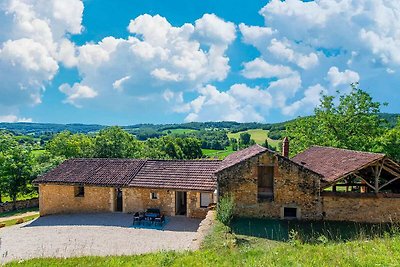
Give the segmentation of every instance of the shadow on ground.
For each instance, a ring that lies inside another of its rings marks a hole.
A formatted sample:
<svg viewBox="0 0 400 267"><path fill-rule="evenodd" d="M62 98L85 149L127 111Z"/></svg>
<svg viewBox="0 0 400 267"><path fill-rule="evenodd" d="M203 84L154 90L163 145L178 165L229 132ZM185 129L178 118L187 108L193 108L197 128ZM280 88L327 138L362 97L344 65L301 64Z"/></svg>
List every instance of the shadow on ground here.
<svg viewBox="0 0 400 267"><path fill-rule="evenodd" d="M395 226L390 224L374 224L347 222L319 221L307 221L285 220L264 219L246 218L236 218L232 224L232 229L235 234L259 237L279 241L286 241L290 239L290 237L302 240L306 242L318 242L318 239L325 238L334 241L342 241L373 237L382 236L386 233L390 233L399 229Z"/></svg>
<svg viewBox="0 0 400 267"><path fill-rule="evenodd" d="M127 228L132 227L133 219L133 215L124 213L96 213L94 214L74 214L52 215L37 218L37 219L26 225L23 227L55 226L100 226L123 227ZM202 220L183 217L168 217L168 223L163 227L163 231L173 231L196 232L201 221Z"/></svg>

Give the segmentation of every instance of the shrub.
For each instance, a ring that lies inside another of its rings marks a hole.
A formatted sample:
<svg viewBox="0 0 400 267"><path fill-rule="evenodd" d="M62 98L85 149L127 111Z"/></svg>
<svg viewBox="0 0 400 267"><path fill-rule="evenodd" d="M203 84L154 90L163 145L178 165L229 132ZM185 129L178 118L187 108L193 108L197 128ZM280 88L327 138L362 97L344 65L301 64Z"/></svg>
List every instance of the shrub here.
<svg viewBox="0 0 400 267"><path fill-rule="evenodd" d="M16 224L20 224L24 222L24 219L23 218L19 218L18 220L17 218Z"/></svg>
<svg viewBox="0 0 400 267"><path fill-rule="evenodd" d="M217 206L217 216L216 214L217 220L218 220L225 225L229 225L231 222L233 218L234 204L233 198L230 196L225 196L221 198L220 198L218 203Z"/></svg>
<svg viewBox="0 0 400 267"><path fill-rule="evenodd" d="M4 223L0 223L0 228L2 228L6 226L6 224Z"/></svg>

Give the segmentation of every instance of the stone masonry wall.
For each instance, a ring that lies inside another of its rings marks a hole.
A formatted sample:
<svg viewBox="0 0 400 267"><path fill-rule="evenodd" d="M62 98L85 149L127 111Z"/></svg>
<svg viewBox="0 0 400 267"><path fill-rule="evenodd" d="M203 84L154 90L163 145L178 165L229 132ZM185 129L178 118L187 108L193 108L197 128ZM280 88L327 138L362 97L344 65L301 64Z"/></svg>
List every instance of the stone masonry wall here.
<svg viewBox="0 0 400 267"><path fill-rule="evenodd" d="M312 173L306 172L301 170L302 167L289 162L288 161L269 152L265 153L234 166L218 174L219 195L231 194L234 198L235 206L235 214L239 216L279 218L283 216L283 207L294 207L298 208L301 219L321 219L322 214L321 207L319 200L319 177ZM273 201L267 201L259 202L258 197L258 177L257 173L259 165L274 165L274 182L273 189L274 197Z"/></svg>
<svg viewBox="0 0 400 267"><path fill-rule="evenodd" d="M16 209L18 210L28 208L38 207L39 205L39 199L37 198L31 198L33 199L21 200L16 202ZM13 209L13 202L6 202L4 203L0 203L0 213L5 212L12 211Z"/></svg>
<svg viewBox="0 0 400 267"><path fill-rule="evenodd" d="M109 212L114 210L112 196L115 190L114 188L106 187L85 186L84 189L85 192L84 197L75 197L75 186L62 185L42 184L39 187L39 208L41 216L45 215L61 213L80 213L89 212L93 213L98 212Z"/></svg>
<svg viewBox="0 0 400 267"><path fill-rule="evenodd" d="M169 216L174 216L176 207L175 206L175 190L140 188L123 188L123 212L132 212L143 211L149 208L160 208L162 213ZM200 192L192 191L187 191L187 216L195 218L203 218L206 216L208 209L200 207ZM158 199L151 199L151 192L155 192L158 193Z"/></svg>
<svg viewBox="0 0 400 267"><path fill-rule="evenodd" d="M400 198L393 198L383 197L378 194L378 196L368 197L357 195L353 197L336 196L332 195L331 196L325 195L322 196L322 202L324 215L324 219L329 220L344 221L367 222L375 223L388 222L400 222Z"/></svg>
<svg viewBox="0 0 400 267"><path fill-rule="evenodd" d="M143 211L149 208L160 208L161 212L166 215L170 216L175 214L175 192L172 190L159 189L139 188L123 188L123 212L132 212ZM158 199L150 199L151 192L155 192L158 193Z"/></svg>

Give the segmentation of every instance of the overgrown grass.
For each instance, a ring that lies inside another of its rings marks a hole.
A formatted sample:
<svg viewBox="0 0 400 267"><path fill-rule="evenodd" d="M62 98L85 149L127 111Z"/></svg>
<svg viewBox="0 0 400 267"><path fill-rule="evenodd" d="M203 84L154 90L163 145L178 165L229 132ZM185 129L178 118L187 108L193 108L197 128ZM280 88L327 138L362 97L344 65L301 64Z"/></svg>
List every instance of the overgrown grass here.
<svg viewBox="0 0 400 267"><path fill-rule="evenodd" d="M212 232L206 239L201 250L193 252L161 252L142 255L130 256L84 257L64 259L34 259L18 263L14 261L6 266L16 266L21 264L25 266L397 266L400 261L400 235L386 236L381 238L367 239L338 243L313 244L297 242L279 242L266 239L242 235L231 234L228 228L218 222Z"/></svg>

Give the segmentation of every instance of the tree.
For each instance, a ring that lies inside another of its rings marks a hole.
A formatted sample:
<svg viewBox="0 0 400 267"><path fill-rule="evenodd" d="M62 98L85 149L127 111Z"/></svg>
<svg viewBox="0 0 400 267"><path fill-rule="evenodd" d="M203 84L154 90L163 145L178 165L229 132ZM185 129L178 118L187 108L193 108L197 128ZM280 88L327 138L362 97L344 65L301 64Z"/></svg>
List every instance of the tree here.
<svg viewBox="0 0 400 267"><path fill-rule="evenodd" d="M54 136L54 138L49 141L46 146L46 149L55 156L62 156L66 158L77 158L92 157L94 152L94 143L92 138L84 134L73 134L68 131L64 131Z"/></svg>
<svg viewBox="0 0 400 267"><path fill-rule="evenodd" d="M236 138L232 138L230 139L230 143L232 147L233 152L234 151L237 151L238 149L238 142Z"/></svg>
<svg viewBox="0 0 400 267"><path fill-rule="evenodd" d="M96 135L94 143L94 157L101 158L125 158L140 157L142 148L143 148L142 144L134 138L135 137L119 127L114 126L102 130Z"/></svg>
<svg viewBox="0 0 400 267"><path fill-rule="evenodd" d="M387 154L387 155L395 160L400 161L400 119L399 117L397 124L394 128L387 131L382 136L379 140L378 149L377 147L376 152L383 152Z"/></svg>
<svg viewBox="0 0 400 267"><path fill-rule="evenodd" d="M18 144L13 146L4 153L1 154L0 165L0 176L2 179L2 186L4 191L9 195L13 202L13 208L16 209L16 202L18 194L26 194L31 193L33 189L31 185L34 175L32 168L33 164L32 160L31 151L25 147Z"/></svg>
<svg viewBox="0 0 400 267"><path fill-rule="evenodd" d="M338 97L323 95L319 106L315 110L315 115L310 117L300 118L289 124L287 128L287 134L291 140L291 155L295 154L306 149L312 145L319 145L366 151L374 151L376 148L376 140L385 132L384 122L379 116L381 103L373 101L370 95L357 87L357 83L351 85L352 89L350 93Z"/></svg>
<svg viewBox="0 0 400 267"><path fill-rule="evenodd" d="M240 136L240 146L245 147L249 146L251 139L251 135L247 132L243 133L241 133Z"/></svg>

